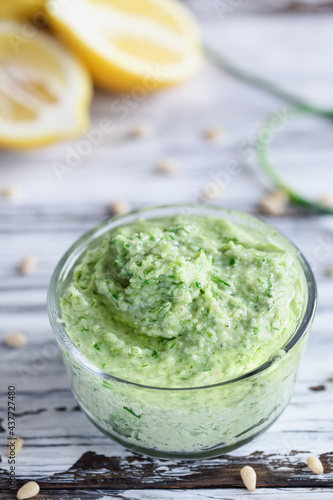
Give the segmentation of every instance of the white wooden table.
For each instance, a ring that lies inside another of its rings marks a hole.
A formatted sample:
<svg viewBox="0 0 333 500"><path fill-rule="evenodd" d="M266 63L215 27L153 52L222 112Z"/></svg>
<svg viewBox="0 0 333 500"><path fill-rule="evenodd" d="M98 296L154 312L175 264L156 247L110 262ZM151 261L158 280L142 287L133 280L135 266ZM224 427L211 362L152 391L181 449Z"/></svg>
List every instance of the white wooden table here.
<svg viewBox="0 0 333 500"><path fill-rule="evenodd" d="M114 489L110 470L104 465L114 456L129 477L134 464L131 453L101 435L77 408L46 315L46 291L52 271L65 250L83 233L107 217L110 203L122 197L134 208L157 204L202 202L202 189L223 176L230 161L239 163L239 174L230 177L221 197L212 202L255 214L266 188L258 176L253 155L243 155L245 142L250 149L259 127L268 115L286 107L286 103L234 79L207 62L200 74L185 85L156 94L139 103L124 99L128 110L126 119L113 110L118 97L97 91L92 107L92 130L105 118L113 120L116 127L69 172L58 178L54 162L65 164L69 150L80 151L80 139L32 152L0 152L0 188L15 184L22 189L22 198L16 201L0 199L0 277L1 337L12 331L25 332L29 342L21 349L1 348L1 373L0 436L2 440L0 475L1 500L16 497L8 490L7 435L7 386L16 386L16 433L26 440L15 467L19 485L23 480L36 479L43 485L39 499L86 499L239 499L248 495L238 478L223 478L223 468L232 460L245 464L255 462L270 471L281 487L259 488L251 499L333 499L333 382L328 380L333 373L333 310L332 306L333 280L325 272L333 262L333 217L296 213L289 217L266 217L269 221L293 240L313 264L319 288L319 307L292 401L282 416L269 431L246 446L214 462L205 461L205 467L221 466L221 488L181 490L155 487L171 477L174 483L192 473L200 476L200 463L188 464L152 461L151 485L142 489ZM333 2L308 1L289 5L288 1L253 2L248 7L245 2L188 0L188 4L198 13L207 43L221 51L233 61L319 104L333 107ZM333 191L332 146L332 124L305 120L285 127L277 141L274 156L286 173L308 193L318 195ZM84 487L84 478L89 476L89 470L80 469L80 460L88 451L99 456L92 465L96 482ZM21 276L17 271L18 264L27 253L38 257L37 270L29 276ZM315 476L304 465L309 454L321 456L326 465L325 476ZM156 174L156 163L165 158L173 158L179 165L178 176ZM211 127L224 129L226 138L219 144L204 140L203 131ZM129 132L140 123L150 124L153 134L145 139L132 139ZM99 486L98 477L109 482ZM311 390L322 385L324 390Z"/></svg>

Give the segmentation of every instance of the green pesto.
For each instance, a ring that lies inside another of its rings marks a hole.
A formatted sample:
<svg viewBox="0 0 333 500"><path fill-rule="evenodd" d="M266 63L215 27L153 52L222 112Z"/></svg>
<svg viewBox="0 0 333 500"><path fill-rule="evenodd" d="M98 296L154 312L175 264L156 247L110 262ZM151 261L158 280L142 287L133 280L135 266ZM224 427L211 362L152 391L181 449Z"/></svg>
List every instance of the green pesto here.
<svg viewBox="0 0 333 500"><path fill-rule="evenodd" d="M213 384L239 376L261 365L282 348L294 332L302 312L304 297L304 277L295 254L284 248L278 234L235 224L223 218L180 215L168 218L149 220L138 219L135 223L118 228L105 235L97 244L88 249L78 266L61 302L63 319L67 333L80 350L94 365L119 378L147 385L163 387L187 387Z"/></svg>

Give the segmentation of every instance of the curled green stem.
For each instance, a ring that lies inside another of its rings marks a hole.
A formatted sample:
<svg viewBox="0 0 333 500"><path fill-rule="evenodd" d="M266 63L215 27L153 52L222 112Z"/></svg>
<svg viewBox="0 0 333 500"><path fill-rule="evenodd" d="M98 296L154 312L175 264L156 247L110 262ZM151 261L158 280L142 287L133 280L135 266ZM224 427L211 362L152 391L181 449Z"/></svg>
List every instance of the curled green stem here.
<svg viewBox="0 0 333 500"><path fill-rule="evenodd" d="M257 75L253 74L234 64L227 58L214 50L206 46L205 51L209 59L213 61L215 65L237 78L270 94L285 100L294 106L289 110L295 117L304 113L316 115L333 121L333 110L329 109L321 108L307 101L269 81ZM293 203L323 214L333 214L333 208L309 199L290 186L280 174L270 158L269 151L269 147L275 135L285 123L275 114L266 121L259 132L256 147L259 161L263 169L276 186L283 190L288 196ZM271 131L267 139L263 139L267 130Z"/></svg>

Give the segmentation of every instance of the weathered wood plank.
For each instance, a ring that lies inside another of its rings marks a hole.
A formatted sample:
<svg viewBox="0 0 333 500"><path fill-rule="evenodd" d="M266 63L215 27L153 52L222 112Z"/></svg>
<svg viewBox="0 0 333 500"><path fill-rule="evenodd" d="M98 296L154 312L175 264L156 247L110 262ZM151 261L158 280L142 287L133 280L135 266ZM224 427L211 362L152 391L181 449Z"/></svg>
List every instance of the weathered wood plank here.
<svg viewBox="0 0 333 500"><path fill-rule="evenodd" d="M176 490L128 490L124 491L97 489L91 490L84 490L78 489L74 492L71 490L57 490L43 489L38 496L38 500L50 500L54 499L61 500L112 500L116 499L127 500L213 500L232 500L240 498L249 498L249 493L245 488L241 489L234 489L184 490L180 491ZM318 488L299 488L298 490L285 488L277 490L267 489L262 488L251 494L251 500L284 500L291 497L297 500L331 500L332 496L332 492L326 489ZM13 500L13 494L4 492L1 500Z"/></svg>
<svg viewBox="0 0 333 500"><path fill-rule="evenodd" d="M183 0L201 19L203 15L205 20L213 20L218 12L225 15L254 14L254 15L263 14L273 14L314 13L333 12L333 2L329 0L311 0L307 1L295 0L265 0L252 0L250 3L242 0L207 0L203 2L200 0Z"/></svg>
<svg viewBox="0 0 333 500"><path fill-rule="evenodd" d="M68 471L37 480L42 489L55 489L64 488L68 489L87 488L131 489L208 488L241 488L243 484L240 478L239 470L246 464L254 467L257 473L257 487L290 487L322 487L333 488L333 473L329 472L320 476L314 474L309 471L305 463L298 458L299 453L295 451L289 456L282 458L260 452L256 452L248 456L233 456L227 455L214 459L185 462L177 461L159 460L134 454L126 457L113 456L109 457L91 452L84 453L80 458ZM333 452L319 456L326 470L331 470L333 463Z"/></svg>

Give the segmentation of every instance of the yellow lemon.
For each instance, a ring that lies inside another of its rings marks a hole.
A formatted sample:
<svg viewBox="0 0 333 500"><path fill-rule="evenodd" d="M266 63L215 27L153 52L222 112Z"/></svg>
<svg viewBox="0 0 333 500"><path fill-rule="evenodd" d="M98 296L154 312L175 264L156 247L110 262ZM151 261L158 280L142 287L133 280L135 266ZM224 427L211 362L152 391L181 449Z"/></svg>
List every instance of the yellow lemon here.
<svg viewBox="0 0 333 500"><path fill-rule="evenodd" d="M0 18L15 18L23 20L26 17L32 17L34 13L42 12L44 0L0 0Z"/></svg>
<svg viewBox="0 0 333 500"><path fill-rule="evenodd" d="M66 2L57 0L47 0L46 7L50 21L56 31L60 33L71 48L88 66L97 84L109 90L128 91L138 87L137 92L143 92L178 83L192 76L199 69L202 59L200 33L196 22L189 11L175 0L71 0Z"/></svg>
<svg viewBox="0 0 333 500"><path fill-rule="evenodd" d="M87 127L89 119L88 109L91 98L92 88L91 78L84 67L55 40L48 35L39 31L32 26L14 21L2 20L0 24L0 146L4 147L23 148L43 145L60 139L77 135Z"/></svg>

